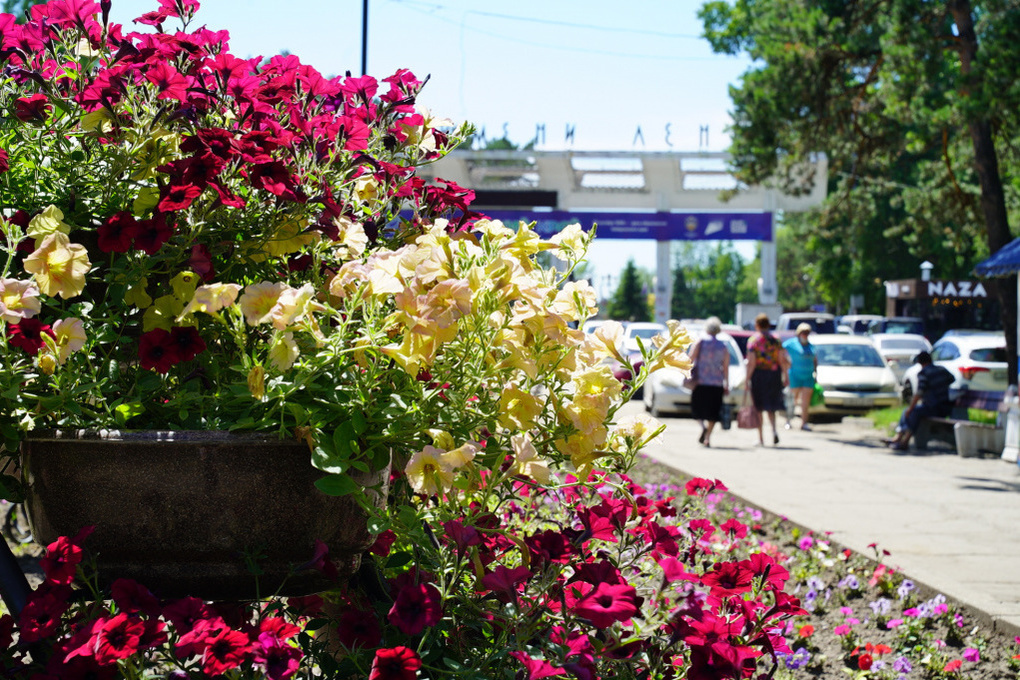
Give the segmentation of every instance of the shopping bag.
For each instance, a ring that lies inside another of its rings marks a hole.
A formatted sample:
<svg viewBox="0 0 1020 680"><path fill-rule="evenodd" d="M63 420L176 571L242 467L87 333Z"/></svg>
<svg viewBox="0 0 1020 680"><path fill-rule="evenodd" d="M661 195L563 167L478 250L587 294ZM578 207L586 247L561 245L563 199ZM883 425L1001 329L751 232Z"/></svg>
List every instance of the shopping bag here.
<svg viewBox="0 0 1020 680"><path fill-rule="evenodd" d="M721 404L719 417L719 421L722 429L727 430L731 429L732 417L733 414L732 409L732 404L726 403L725 402Z"/></svg>
<svg viewBox="0 0 1020 680"><path fill-rule="evenodd" d="M686 377L683 381L683 387L687 390L693 393L694 390L698 383L698 373L696 365L691 368L689 377Z"/></svg>
<svg viewBox="0 0 1020 680"><path fill-rule="evenodd" d="M824 391L821 385L817 383L814 383L812 395L810 401L810 405L813 406L824 405Z"/></svg>
<svg viewBox="0 0 1020 680"><path fill-rule="evenodd" d="M743 429L757 429L761 424L761 414L753 405L749 404L740 408L737 415L737 420L738 428Z"/></svg>

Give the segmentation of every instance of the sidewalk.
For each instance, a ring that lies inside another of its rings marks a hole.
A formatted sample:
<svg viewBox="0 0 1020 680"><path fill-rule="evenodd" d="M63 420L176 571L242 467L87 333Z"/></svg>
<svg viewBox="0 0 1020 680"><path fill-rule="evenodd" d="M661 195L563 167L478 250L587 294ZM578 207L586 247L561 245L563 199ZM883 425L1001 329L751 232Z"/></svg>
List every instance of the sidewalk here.
<svg viewBox="0 0 1020 680"><path fill-rule="evenodd" d="M810 432L783 428L780 413L779 446L758 448L756 430L714 431L710 449L698 445L699 425L689 417L660 419L668 426L658 442L645 449L649 456L688 475L720 479L736 497L818 532L828 532L833 540L865 555L871 554L870 543L890 552L885 561L917 581L986 615L996 628L1020 635L1020 467L995 457L962 458L952 449L933 444L928 452L892 452L879 441L883 434L861 419L847 418L841 423L820 423ZM643 409L637 400L625 406L623 412L636 413ZM771 441L771 432L766 421L766 442Z"/></svg>

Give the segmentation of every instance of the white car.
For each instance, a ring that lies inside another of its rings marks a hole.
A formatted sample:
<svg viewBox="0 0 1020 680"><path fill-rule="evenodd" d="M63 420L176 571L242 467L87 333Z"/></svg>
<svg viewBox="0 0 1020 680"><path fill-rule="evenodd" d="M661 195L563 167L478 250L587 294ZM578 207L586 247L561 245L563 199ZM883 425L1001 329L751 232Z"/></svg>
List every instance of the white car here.
<svg viewBox="0 0 1020 680"><path fill-rule="evenodd" d="M639 337L646 350L651 347L652 338L658 335L668 333L668 328L665 324L654 322L632 322L626 325L623 335L623 352L625 356L631 354L640 353L640 348L638 344Z"/></svg>
<svg viewBox="0 0 1020 680"><path fill-rule="evenodd" d="M811 413L847 415L862 414L872 410L891 407L899 404L900 400L896 376L883 359L869 337L843 334L810 335L809 341L814 346L818 362L817 381L822 387L824 394L823 403L811 407Z"/></svg>
<svg viewBox="0 0 1020 680"><path fill-rule="evenodd" d="M924 336L915 334L885 333L870 335L879 353L893 371L897 378L897 382L901 382L905 372L914 362L914 358L920 351L932 351L932 345Z"/></svg>
<svg viewBox="0 0 1020 680"><path fill-rule="evenodd" d="M664 413L690 413L691 391L683 386L685 374L677 368L665 367L650 374L644 386L642 399L646 410L656 418ZM716 337L727 345L730 353L729 374L730 391L723 401L737 406L743 398L746 370L742 354L736 341L726 333L719 333ZM699 336L692 334L695 339Z"/></svg>
<svg viewBox="0 0 1020 680"><path fill-rule="evenodd" d="M947 368L957 378L950 387L950 397L955 398L962 390L1004 391L1008 385L1008 367L1004 332L971 332L960 334L949 332L933 344L931 352L933 363ZM915 364L906 370L901 381L901 390L904 401L909 401L917 389L917 376L921 366Z"/></svg>

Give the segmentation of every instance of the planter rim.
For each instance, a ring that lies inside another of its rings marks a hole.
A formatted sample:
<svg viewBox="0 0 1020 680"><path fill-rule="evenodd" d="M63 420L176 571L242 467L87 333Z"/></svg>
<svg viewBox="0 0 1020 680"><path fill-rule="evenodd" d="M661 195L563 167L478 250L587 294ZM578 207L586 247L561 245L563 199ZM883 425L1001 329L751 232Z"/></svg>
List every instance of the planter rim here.
<svg viewBox="0 0 1020 680"><path fill-rule="evenodd" d="M159 443L202 443L245 442L273 443L280 445L308 446L303 442L293 439L283 439L271 433L250 431L206 430L127 430L105 429L74 429L72 430L39 430L30 432L25 441L33 442L50 441L134 442Z"/></svg>

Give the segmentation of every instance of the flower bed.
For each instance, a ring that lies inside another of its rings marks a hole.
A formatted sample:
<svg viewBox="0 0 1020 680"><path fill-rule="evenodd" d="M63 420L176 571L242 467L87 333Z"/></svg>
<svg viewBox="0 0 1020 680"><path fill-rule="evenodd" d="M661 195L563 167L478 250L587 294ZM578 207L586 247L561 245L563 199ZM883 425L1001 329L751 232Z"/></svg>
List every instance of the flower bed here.
<svg viewBox="0 0 1020 680"><path fill-rule="evenodd" d="M798 597L808 615L789 621L786 632L794 652L780 654L783 660L776 677L801 679L836 678L966 678L984 680L1020 678L1020 636L994 631L964 606L915 582L883 562L890 555L875 545L871 558L840 547L828 538L761 511L721 492L707 497L709 518L719 525L730 515L750 524L760 546L791 572L787 590ZM654 479L661 481L665 493L686 483L689 477L647 460L640 460L632 473L637 480Z"/></svg>

